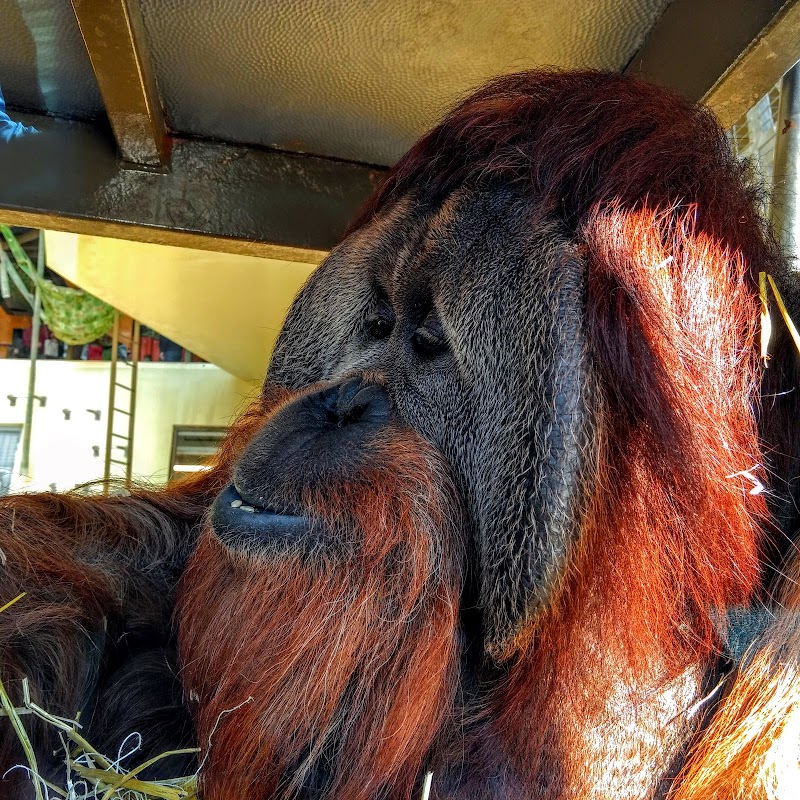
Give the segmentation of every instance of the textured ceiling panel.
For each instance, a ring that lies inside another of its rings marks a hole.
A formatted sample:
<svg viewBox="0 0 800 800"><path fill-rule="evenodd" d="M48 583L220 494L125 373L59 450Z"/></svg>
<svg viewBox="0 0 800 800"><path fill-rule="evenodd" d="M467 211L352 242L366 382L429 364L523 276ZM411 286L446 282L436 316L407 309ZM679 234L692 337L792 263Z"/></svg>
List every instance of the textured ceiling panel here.
<svg viewBox="0 0 800 800"><path fill-rule="evenodd" d="M104 113L98 87L69 0L0 0L0 83L8 106L82 119L97 118Z"/></svg>
<svg viewBox="0 0 800 800"><path fill-rule="evenodd" d="M670 0L371 0L140 0L150 47L169 125L178 132L380 164L391 164L453 101L491 76L532 66L585 67L620 70L633 55Z"/></svg>

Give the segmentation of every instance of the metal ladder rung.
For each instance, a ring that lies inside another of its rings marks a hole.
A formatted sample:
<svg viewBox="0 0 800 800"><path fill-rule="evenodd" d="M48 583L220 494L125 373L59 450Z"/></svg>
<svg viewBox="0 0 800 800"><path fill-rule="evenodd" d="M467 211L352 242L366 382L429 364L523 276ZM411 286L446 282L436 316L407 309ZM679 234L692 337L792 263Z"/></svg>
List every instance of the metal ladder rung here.
<svg viewBox="0 0 800 800"><path fill-rule="evenodd" d="M140 346L140 324L134 319L130 335L120 331L120 313L115 310L112 337L111 370L109 390L108 417L106 431L105 468L104 474L107 480L111 477L110 469L112 464L122 466L124 470L124 477L127 483L131 481L135 415L137 391L138 362ZM123 414L127 420L127 435L114 431L114 422L117 414ZM119 407L115 401L115 394L118 389L128 392L129 409ZM129 383L118 380L118 369L123 365L130 367ZM119 345L124 343L127 348L127 357L123 359L119 357ZM123 451L124 459L111 457L114 450Z"/></svg>

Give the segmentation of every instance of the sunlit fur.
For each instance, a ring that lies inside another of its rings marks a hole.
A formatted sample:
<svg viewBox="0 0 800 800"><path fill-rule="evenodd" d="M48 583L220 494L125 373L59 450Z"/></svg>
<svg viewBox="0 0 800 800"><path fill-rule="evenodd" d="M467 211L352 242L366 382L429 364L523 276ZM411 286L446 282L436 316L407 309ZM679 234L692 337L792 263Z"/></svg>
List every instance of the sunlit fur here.
<svg viewBox="0 0 800 800"><path fill-rule="evenodd" d="M583 472L583 508L577 543L546 609L528 619L492 654L511 659L510 672L491 693L497 716L492 737L480 730L474 758L510 797L646 797L666 791L710 703L700 703L724 642L721 610L732 604L749 604L762 589L764 559L781 537L767 519L763 495L749 495L753 483L740 473L748 469L782 493L784 474L770 475L756 430L759 369L756 363L757 271L781 272L782 260L759 218L755 192L746 188L746 167L735 162L713 117L676 96L619 76L543 72L499 78L461 104L399 163L351 229L378 223L400 197L446 197L462 184L498 182L530 188L532 227L553 216L572 228L588 264L586 339L596 377L594 446ZM771 419L771 443L778 453L796 461L789 415ZM498 771L498 751L509 757L509 767Z"/></svg>
<svg viewBox="0 0 800 800"><path fill-rule="evenodd" d="M185 688L197 702L197 730L200 744L206 748L203 785L204 800L288 798L305 789L335 800L410 797L435 737L452 716L459 654L457 630L459 597L464 555L457 501L442 461L432 448L408 430L386 428L364 467L321 489L304 486L302 506L314 520L309 536L320 540L311 556L286 544L284 553L229 550L208 529L184 576L177 614Z"/></svg>
<svg viewBox="0 0 800 800"><path fill-rule="evenodd" d="M800 647L800 560L795 556L778 597L772 623L753 644L740 668L730 691L717 711L709 728L696 747L673 796L673 800L786 800L797 796L800 783Z"/></svg>
<svg viewBox="0 0 800 800"><path fill-rule="evenodd" d="M521 654L498 695L498 731L530 782L547 785L555 760L561 765L561 777L580 797L616 797L624 786L636 797L646 796L698 719L685 718L705 669L720 648L719 609L749 601L759 581L759 521L766 513L762 495L750 496L751 483L739 474L760 461L751 401L754 377L751 354L755 332L755 313L741 258L720 248L712 238L695 232L691 208L678 217L646 210L630 212L612 208L588 220L590 339L604 378L597 422L599 449L593 484L572 564L547 611L527 630ZM562 796L550 786L540 796Z"/></svg>

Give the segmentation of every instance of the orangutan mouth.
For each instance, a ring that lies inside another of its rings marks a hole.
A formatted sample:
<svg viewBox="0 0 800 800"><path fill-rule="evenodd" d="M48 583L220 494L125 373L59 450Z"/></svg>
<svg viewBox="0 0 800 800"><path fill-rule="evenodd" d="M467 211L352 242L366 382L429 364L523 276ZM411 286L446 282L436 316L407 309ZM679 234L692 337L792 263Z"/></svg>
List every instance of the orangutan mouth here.
<svg viewBox="0 0 800 800"><path fill-rule="evenodd" d="M241 497L235 486L231 485L218 495L213 505L211 516L212 525L215 533L226 545L239 547L259 544L278 539L296 539L309 532L312 522L306 515L275 511L269 508L261 508L249 503Z"/></svg>

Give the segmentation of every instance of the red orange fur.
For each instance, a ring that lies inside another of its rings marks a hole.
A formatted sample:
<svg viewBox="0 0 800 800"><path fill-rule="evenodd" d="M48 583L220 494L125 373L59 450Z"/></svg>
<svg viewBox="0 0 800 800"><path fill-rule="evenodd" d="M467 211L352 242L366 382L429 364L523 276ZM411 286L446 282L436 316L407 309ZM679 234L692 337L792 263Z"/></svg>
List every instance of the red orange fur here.
<svg viewBox="0 0 800 800"><path fill-rule="evenodd" d="M776 751L786 745L796 774L800 647L796 556L775 607L775 619L733 680L710 727L704 729L703 681L723 650L725 607L749 604L762 588L772 532L762 494L750 494L749 469L768 483L756 426L759 371L756 358L757 271L778 269L781 257L762 228L753 192L743 188L744 169L731 158L714 118L677 97L618 75L538 73L500 78L463 103L404 157L352 227L362 227L399 197L442 197L465 183L525 182L535 208L531 223L554 217L570 228L588 265L587 338L596 374L598 403L592 464L585 475L581 528L549 605L491 663L479 707L468 709L467 745L458 737L459 607L466 557L456 499L438 455L407 430L391 429L380 443L382 463L305 498L306 507L342 535L343 548L309 565L290 551L269 559L228 551L206 530L182 582L178 611L185 686L195 709L207 800L285 797L306 781L323 780L332 799L410 798L431 754L454 752L487 779L453 798L639 798L672 791L676 800L713 800L774 797ZM126 564L144 564L169 543L173 519L198 525L243 447L288 394L268 386L268 402L238 423L210 474L165 490L106 500L30 496L0 502L0 525L9 594L27 588L32 595L0 618L3 677L25 672L13 646L23 629L41 644L57 679L49 695L58 702L68 695L81 654L76 632L124 603L131 577L103 555L122 551ZM329 774L312 776L310 762L330 756Z"/></svg>
<svg viewBox="0 0 800 800"><path fill-rule="evenodd" d="M207 531L185 574L177 612L185 688L198 703L197 732L206 753L202 793L206 800L288 798L311 780L323 780L330 800L410 797L434 740L452 713L458 674L458 607L464 552L455 494L439 456L415 434L399 429L385 432L376 447L375 465L316 492L307 492L303 505L317 522L309 536L330 537L310 559L292 551L265 554L230 551ZM318 763L327 761L326 777L320 779Z"/></svg>
<svg viewBox="0 0 800 800"><path fill-rule="evenodd" d="M575 797L617 796L621 784L602 773L629 769L633 739L627 725L638 717L637 758L651 763L646 772L654 777L669 766L660 761L699 721L685 717L705 669L720 651L720 611L731 605L748 603L759 585L760 521L767 516L763 496L748 494L753 484L740 474L759 463L759 444L750 402L755 376L753 353L757 308L741 258L695 230L691 208L677 218L645 209L629 212L613 209L590 218L584 232L590 264L589 299L590 336L605 384L599 418L596 473L577 547L559 590L545 613L518 644L521 651L497 700L500 731L507 732L506 745L535 783L558 762L566 772ZM663 709L654 702L661 691L675 696ZM637 769L626 779L635 785Z"/></svg>

